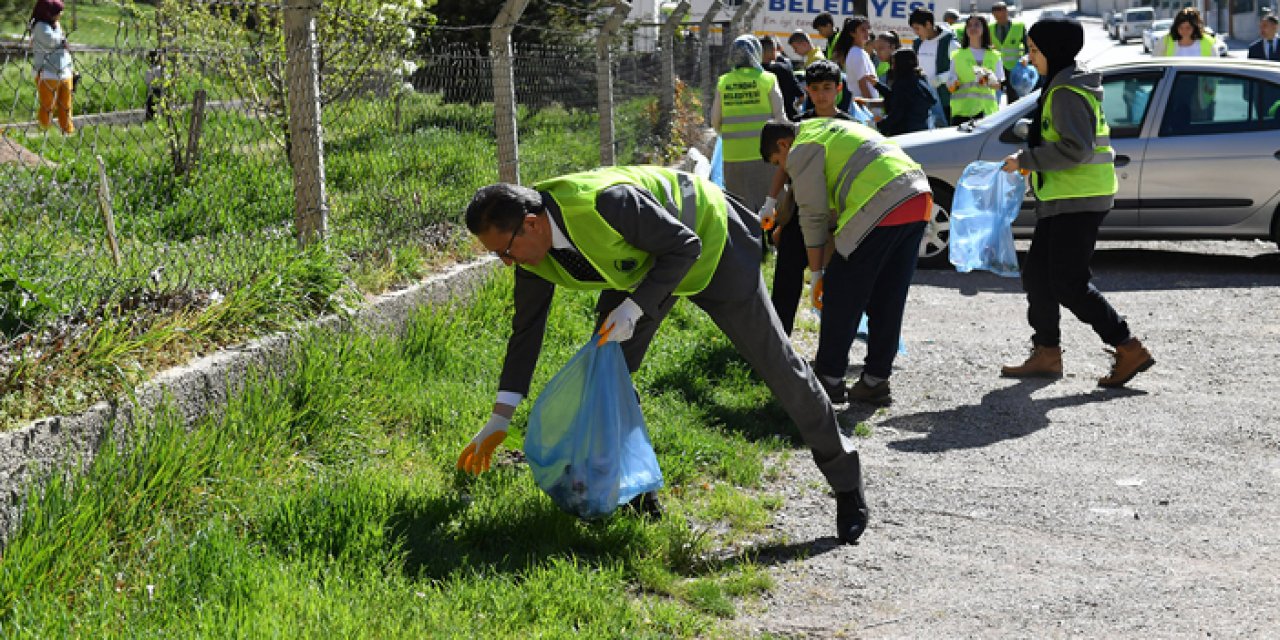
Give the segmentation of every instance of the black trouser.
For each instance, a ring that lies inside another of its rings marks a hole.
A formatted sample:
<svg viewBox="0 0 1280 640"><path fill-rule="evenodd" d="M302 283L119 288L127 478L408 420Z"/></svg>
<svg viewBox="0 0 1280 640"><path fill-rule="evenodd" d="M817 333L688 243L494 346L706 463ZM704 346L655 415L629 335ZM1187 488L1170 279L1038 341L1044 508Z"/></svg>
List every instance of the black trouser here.
<svg viewBox="0 0 1280 640"><path fill-rule="evenodd" d="M1038 346L1060 347L1060 307L1066 307L1081 321L1091 326L1106 344L1116 346L1130 339L1130 331L1126 322L1091 283L1092 273L1089 264L1094 251L1099 227L1107 212L1066 213L1039 219L1036 224L1032 241L1022 272L1022 282L1029 303L1027 316L1034 333L1031 340Z"/></svg>
<svg viewBox="0 0 1280 640"><path fill-rule="evenodd" d="M793 215L781 229L777 249L771 296L771 302L786 334L791 336L804 285L804 273L808 265L807 252L797 216L793 210Z"/></svg>

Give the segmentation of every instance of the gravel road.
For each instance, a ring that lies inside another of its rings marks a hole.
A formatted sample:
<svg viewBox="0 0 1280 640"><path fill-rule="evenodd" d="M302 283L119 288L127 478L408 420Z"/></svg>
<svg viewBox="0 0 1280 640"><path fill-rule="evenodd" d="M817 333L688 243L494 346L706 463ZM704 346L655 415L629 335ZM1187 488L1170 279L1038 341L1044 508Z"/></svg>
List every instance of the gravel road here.
<svg viewBox="0 0 1280 640"><path fill-rule="evenodd" d="M858 546L836 546L833 536L834 505L807 454L777 461L782 477L764 489L787 498L773 526L787 542L761 551L778 584L761 602L745 605L734 623L747 635L817 638L866 637L1280 637L1280 397L1274 381L1280 370L1280 255L1272 242L1102 242L1094 261L1095 281L1156 356L1157 365L1117 392L1095 386L1111 362L1095 334L1068 314L1063 318L1065 378L1055 381L1020 382L997 377L1000 364L1020 362L1029 347L1020 282L983 273L920 271L911 292L904 334L908 355L899 358L893 381L895 405L878 413L854 404L842 417L850 426L864 420L873 432L861 444L872 524ZM817 339L810 332L796 337L804 356L812 355ZM859 366L863 347L856 343L853 356Z"/></svg>

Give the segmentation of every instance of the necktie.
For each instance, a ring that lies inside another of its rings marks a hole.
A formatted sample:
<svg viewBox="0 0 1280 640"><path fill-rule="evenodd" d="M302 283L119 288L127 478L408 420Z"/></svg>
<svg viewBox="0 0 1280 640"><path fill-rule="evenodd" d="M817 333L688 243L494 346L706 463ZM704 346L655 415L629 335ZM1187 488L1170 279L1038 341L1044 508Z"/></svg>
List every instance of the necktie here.
<svg viewBox="0 0 1280 640"><path fill-rule="evenodd" d="M1275 44L1273 39L1266 42L1267 53L1266 54L1266 59L1270 60L1274 58L1274 48Z"/></svg>
<svg viewBox="0 0 1280 640"><path fill-rule="evenodd" d="M570 249L563 249L551 248L548 253L570 275L578 281L589 282L600 282L605 280L596 269L580 254Z"/></svg>

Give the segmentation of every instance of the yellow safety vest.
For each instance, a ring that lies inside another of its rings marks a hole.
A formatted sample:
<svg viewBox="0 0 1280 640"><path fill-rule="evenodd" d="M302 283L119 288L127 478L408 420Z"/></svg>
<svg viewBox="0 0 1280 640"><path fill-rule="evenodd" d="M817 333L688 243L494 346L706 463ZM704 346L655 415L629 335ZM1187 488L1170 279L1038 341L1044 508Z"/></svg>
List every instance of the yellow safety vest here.
<svg viewBox="0 0 1280 640"><path fill-rule="evenodd" d="M534 185L534 189L547 192L560 208L565 227L564 231L584 257L604 277L604 282L577 280L552 259L544 259L535 265L520 264L526 269L557 285L575 289L612 289L633 291L655 263L652 255L627 243L617 231L605 221L596 208L596 198L602 190L621 184L632 184L646 189L669 213L695 232L702 243L700 256L673 291L674 295L694 295L706 287L718 266L727 239L727 205L723 192L709 181L689 173L655 166L608 167L553 178Z"/></svg>
<svg viewBox="0 0 1280 640"><path fill-rule="evenodd" d="M1045 201L1113 195L1119 190L1114 168L1115 153L1110 144L1110 130L1099 102L1092 93L1074 86L1059 86L1051 89L1045 101L1041 115L1043 139L1047 142L1058 142L1062 137L1053 124L1052 105L1055 94L1060 90L1070 90L1084 97L1094 111L1097 128L1093 155L1083 163L1068 169L1035 172L1033 183L1038 200Z"/></svg>
<svg viewBox="0 0 1280 640"><path fill-rule="evenodd" d="M911 180L898 180L912 172L921 172L921 167L898 146L873 129L855 122L835 119L818 118L801 122L793 148L803 144L818 144L825 148L824 168L829 208L837 213L837 235L862 211L868 211L876 218L918 193Z"/></svg>
<svg viewBox="0 0 1280 640"><path fill-rule="evenodd" d="M778 80L772 73L749 67L736 69L721 76L718 82L718 90L721 101L721 137L723 141L723 161L728 162L760 161L760 132L773 113L769 98Z"/></svg>
<svg viewBox="0 0 1280 640"><path fill-rule="evenodd" d="M989 25L990 36L995 47L999 50L1006 70L1011 70L1024 53L1023 46L1024 46L1025 26L1020 21L1010 21L1010 26L1005 38L1001 40L996 37L998 23L992 21Z"/></svg>
<svg viewBox="0 0 1280 640"><path fill-rule="evenodd" d="M951 111L954 116L966 116L989 115L995 113L999 107L999 96L994 85L980 84L975 73L976 62L971 48L961 48L952 55L952 66L958 82L958 87L952 92L950 101ZM986 50L981 67L994 71L1002 65L1002 56L995 50Z"/></svg>

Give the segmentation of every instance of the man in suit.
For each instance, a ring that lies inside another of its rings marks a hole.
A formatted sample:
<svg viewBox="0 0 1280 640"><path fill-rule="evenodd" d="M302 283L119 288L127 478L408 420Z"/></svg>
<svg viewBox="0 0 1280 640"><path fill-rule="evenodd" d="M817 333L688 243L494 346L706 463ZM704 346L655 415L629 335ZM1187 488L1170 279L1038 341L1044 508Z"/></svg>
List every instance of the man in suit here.
<svg viewBox="0 0 1280 640"><path fill-rule="evenodd" d="M1280 22L1274 14L1267 14L1262 17L1260 23L1260 30L1261 38L1249 45L1247 57L1251 59L1260 59L1280 62L1280 41L1277 37L1277 28Z"/></svg>
<svg viewBox="0 0 1280 640"><path fill-rule="evenodd" d="M466 210L467 228L506 265L516 265L512 327L492 416L466 447L457 466L474 474L487 469L494 449L504 439L511 416L528 391L542 342L550 304L556 287L601 291L596 307L598 332L602 340L620 342L631 372L639 367L652 337L678 297L686 297L705 311L765 382L796 425L837 497L837 537L853 544L864 531L869 513L864 496L859 456L851 439L841 433L834 410L808 364L794 352L773 309L760 270L761 230L756 216L705 178L661 167L607 167L545 180L531 188L501 182L478 190ZM655 496L647 494L636 506L650 515L661 515Z"/></svg>

